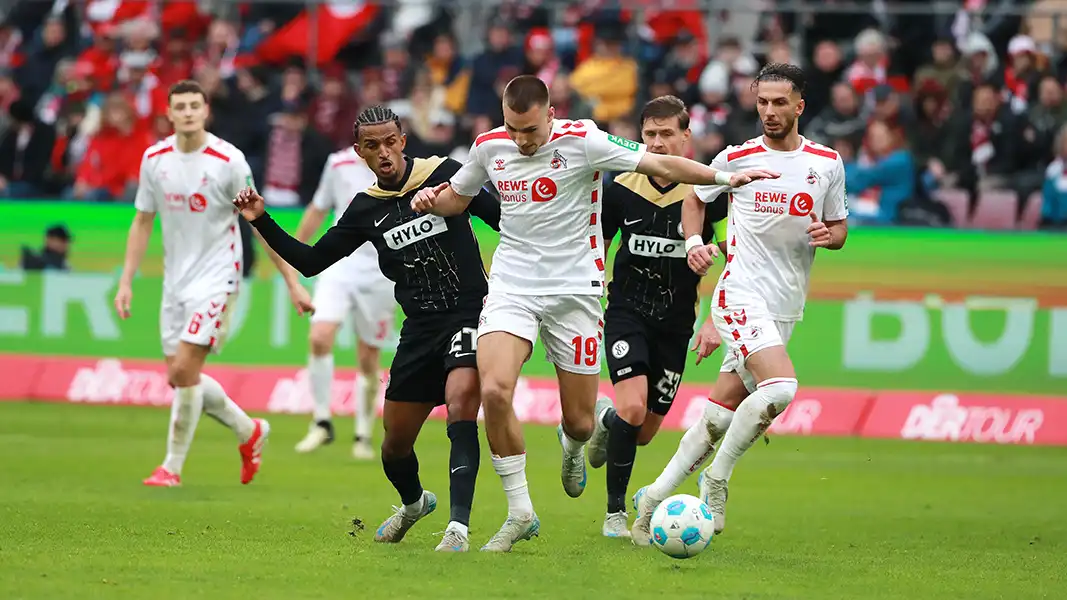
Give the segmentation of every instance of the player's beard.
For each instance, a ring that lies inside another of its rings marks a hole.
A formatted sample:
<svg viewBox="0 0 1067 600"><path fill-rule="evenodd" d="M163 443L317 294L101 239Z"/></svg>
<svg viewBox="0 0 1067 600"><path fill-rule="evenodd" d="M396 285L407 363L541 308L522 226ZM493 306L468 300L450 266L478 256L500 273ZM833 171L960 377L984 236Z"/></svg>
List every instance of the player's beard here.
<svg viewBox="0 0 1067 600"><path fill-rule="evenodd" d="M769 130L761 123L763 129L763 133L769 138L779 140L784 139L792 133L795 125L796 117L788 117L782 118L781 125L782 125L778 130L774 131Z"/></svg>

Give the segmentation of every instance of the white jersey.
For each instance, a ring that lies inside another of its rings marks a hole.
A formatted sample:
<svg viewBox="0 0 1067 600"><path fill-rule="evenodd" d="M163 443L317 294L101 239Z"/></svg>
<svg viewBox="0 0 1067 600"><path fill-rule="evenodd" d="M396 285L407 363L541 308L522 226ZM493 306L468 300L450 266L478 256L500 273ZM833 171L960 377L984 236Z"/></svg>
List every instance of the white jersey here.
<svg viewBox="0 0 1067 600"><path fill-rule="evenodd" d="M846 219L848 213L843 162L835 151L802 138L799 149L788 152L770 150L760 137L722 150L710 165L714 168L733 172L755 169L768 169L782 174L778 179L757 181L732 190L727 186L695 186L696 195L706 204L724 192L730 192L727 263L716 287L714 302L721 308L743 308L747 305L765 306L771 318L777 321L794 321L802 318L815 251L809 244L810 238L806 231L814 215L824 222Z"/></svg>
<svg viewBox="0 0 1067 600"><path fill-rule="evenodd" d="M238 224L239 214L231 202L242 188L255 185L243 152L209 132L206 144L193 152L185 153L178 150L175 135L170 136L148 148L143 154L135 203L136 210L159 214L164 242L164 296L183 301L195 301L208 294L235 292L242 276L242 245Z"/></svg>
<svg viewBox="0 0 1067 600"><path fill-rule="evenodd" d="M575 121L555 120L549 140L532 156L524 156L502 127L480 135L473 144L468 162L450 179L453 188L459 195L474 196L489 179L501 197L500 242L492 261L489 283L489 292L525 295L565 294L602 295L604 291L604 245L600 220L603 171L628 172L635 170L646 151L645 145L602 132L592 120Z"/></svg>
<svg viewBox="0 0 1067 600"><path fill-rule="evenodd" d="M376 176L351 146L329 156L312 201L314 207L325 212L333 211L335 225L341 217L356 194L364 191L376 182ZM366 242L350 255L329 268L331 275L353 281L366 282L370 279L385 279L379 268L377 252L372 244Z"/></svg>

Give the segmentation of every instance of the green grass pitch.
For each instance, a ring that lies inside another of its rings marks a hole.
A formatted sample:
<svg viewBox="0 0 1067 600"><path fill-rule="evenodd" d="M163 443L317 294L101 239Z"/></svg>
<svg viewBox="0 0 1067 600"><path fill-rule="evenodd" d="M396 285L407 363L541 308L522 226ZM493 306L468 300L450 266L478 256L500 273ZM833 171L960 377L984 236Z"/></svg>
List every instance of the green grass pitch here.
<svg viewBox="0 0 1067 600"><path fill-rule="evenodd" d="M305 417L272 416L273 431L259 478L249 487L238 483L239 460L233 435L208 418L202 418L180 489L148 489L139 484L163 457L167 412L155 409L0 403L0 599L331 598L625 598L776 599L780 598L991 599L1063 598L1067 592L1067 449L912 443L850 439L773 438L770 445L759 444L742 460L732 481L728 529L704 554L684 562L598 535L604 508L603 471L591 471L585 495L576 501L565 496L559 480L559 448L551 428L527 427L528 471L533 499L542 521L542 537L519 544L511 555L437 555L432 550L448 520L447 441L441 421L428 422L418 446L424 485L439 495L439 508L396 546L375 545L372 532L397 501L377 462L358 464L349 459L347 438L310 456L297 456L291 448L307 428ZM483 456L472 524L474 549L491 537L506 514L504 497L488 459L483 434ZM669 431L639 452L631 493L657 474L676 446L680 434ZM367 528L350 536L352 518L361 518ZM695 494L695 477L682 491ZM347 419L338 422L343 433L351 426Z"/></svg>

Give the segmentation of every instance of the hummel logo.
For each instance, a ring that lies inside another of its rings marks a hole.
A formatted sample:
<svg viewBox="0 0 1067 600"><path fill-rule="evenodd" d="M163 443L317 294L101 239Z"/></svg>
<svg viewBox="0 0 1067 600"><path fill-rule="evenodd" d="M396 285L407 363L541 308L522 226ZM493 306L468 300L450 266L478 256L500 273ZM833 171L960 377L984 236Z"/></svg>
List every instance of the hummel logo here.
<svg viewBox="0 0 1067 600"><path fill-rule="evenodd" d="M639 222L643 219L635 219L633 220L624 220L623 223L625 226L629 226Z"/></svg>
<svg viewBox="0 0 1067 600"><path fill-rule="evenodd" d="M375 221L374 224L375 227L379 227L383 221L387 219L389 215L387 214L380 219Z"/></svg>

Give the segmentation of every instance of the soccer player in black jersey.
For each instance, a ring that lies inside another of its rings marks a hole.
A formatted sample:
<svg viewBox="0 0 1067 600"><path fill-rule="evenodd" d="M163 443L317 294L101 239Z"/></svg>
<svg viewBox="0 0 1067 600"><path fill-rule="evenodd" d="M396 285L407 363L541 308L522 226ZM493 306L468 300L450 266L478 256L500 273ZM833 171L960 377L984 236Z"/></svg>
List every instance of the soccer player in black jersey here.
<svg viewBox="0 0 1067 600"><path fill-rule="evenodd" d="M469 519L479 462L478 417L480 397L475 348L479 315L487 289L487 278L468 212L498 230L500 214L499 203L485 191L474 198L466 212L450 217L414 213L410 207L412 197L421 188L445 183L463 165L449 158L414 159L403 155L406 139L397 116L389 109L374 106L361 112L355 125L356 150L377 177L376 185L356 195L337 224L311 246L299 242L282 230L265 211L263 199L250 188L242 191L233 203L260 233L271 248L306 277L316 275L367 242L376 246L383 275L395 283L395 297L406 315L387 385L383 419L385 435L381 450L384 472L399 493L403 505L379 527L374 538L380 542L399 542L417 521L436 509L436 497L421 487L414 443L425 420L436 405L447 404L448 435L451 441L450 472L451 518L438 551L467 551Z"/></svg>
<svg viewBox="0 0 1067 600"><path fill-rule="evenodd" d="M607 463L607 512L602 531L605 537L630 537L624 500L638 446L651 442L673 402L680 383L696 317L699 277L688 267L681 225L682 200L693 186L664 181L636 173L620 174L605 191L602 218L605 245L621 232L620 244L616 252L605 317L605 347L610 375L615 391L615 405L606 397L597 402L595 431L587 449L590 466L598 468ZM649 152L682 156L690 137L688 112L684 103L674 96L656 98L645 105L641 117L641 136ZM706 207L703 239L724 240L728 206L724 198ZM711 324L701 327L692 349L698 353L698 362L717 348L721 340Z"/></svg>

